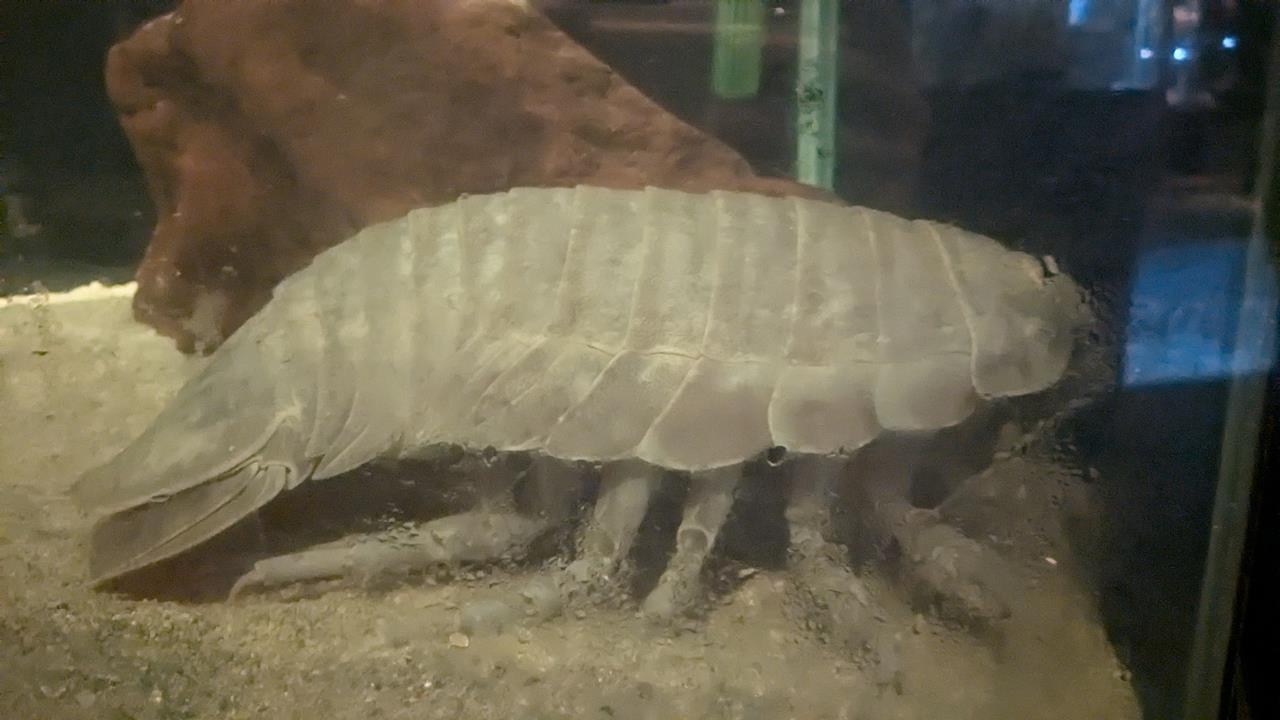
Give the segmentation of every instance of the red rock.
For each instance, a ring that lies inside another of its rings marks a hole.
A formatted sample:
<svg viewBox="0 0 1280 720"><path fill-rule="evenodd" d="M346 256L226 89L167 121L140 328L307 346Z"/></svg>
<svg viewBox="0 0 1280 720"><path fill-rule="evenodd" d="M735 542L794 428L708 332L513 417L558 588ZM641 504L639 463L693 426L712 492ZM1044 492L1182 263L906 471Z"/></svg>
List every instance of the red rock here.
<svg viewBox="0 0 1280 720"><path fill-rule="evenodd" d="M460 2L453 0L186 0L177 11L154 20L111 50L107 65L108 90L147 177L159 221L137 274L136 317L177 340L182 351L212 349L262 305L277 282L358 228L422 206L516 186L589 183L615 187L658 185L696 191L720 188L826 197L826 193L786 180L758 177L736 151L663 110L525 4L508 0Z"/></svg>

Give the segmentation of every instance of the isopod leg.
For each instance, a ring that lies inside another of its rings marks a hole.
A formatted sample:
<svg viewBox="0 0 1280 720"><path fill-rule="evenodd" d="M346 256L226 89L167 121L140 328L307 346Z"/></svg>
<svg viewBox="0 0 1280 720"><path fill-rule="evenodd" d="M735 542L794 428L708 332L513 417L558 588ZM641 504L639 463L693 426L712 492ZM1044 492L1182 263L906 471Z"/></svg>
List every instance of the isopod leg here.
<svg viewBox="0 0 1280 720"><path fill-rule="evenodd" d="M570 567L571 578L579 585L592 585L610 582L624 563L654 494L658 490L662 477L662 469L637 461L623 461L602 467L598 499L580 537L578 557Z"/></svg>
<svg viewBox="0 0 1280 720"><path fill-rule="evenodd" d="M261 560L233 586L231 597L300 583L334 579L358 580L406 573L434 566L470 562L487 562L518 554L548 529L545 521L512 513L467 512L435 520L410 529L399 529L321 545L299 552Z"/></svg>
<svg viewBox="0 0 1280 720"><path fill-rule="evenodd" d="M563 494L543 493L543 489L557 484L541 477L540 463L532 468L535 512L519 512L511 496L517 473L503 458L489 459L470 457L465 461L471 465L468 472L480 496L474 510L423 523L323 544L302 551L261 560L232 587L232 596L306 582L336 579L355 581L466 562L485 562L521 556L528 545L550 530L567 510Z"/></svg>
<svg viewBox="0 0 1280 720"><path fill-rule="evenodd" d="M537 576L523 587L514 599L509 598L478 600L463 606L460 615L460 630L471 633L493 633L515 622L537 622L555 615L572 596L606 595L622 591L619 570L625 561L650 502L662 479L662 470L638 461L625 461L607 464L601 468L599 493L591 515L583 526L579 537L577 558L562 572ZM576 477L565 477L558 473L547 473L544 488L534 494L556 497L556 489L579 488ZM566 507L563 499L552 502L552 509Z"/></svg>
<svg viewBox="0 0 1280 720"><path fill-rule="evenodd" d="M790 537L789 564L797 598L807 619L815 623L825 637L856 652L868 641L871 612L869 594L862 581L849 569L846 549L829 540L831 515L838 481L848 464L836 458L808 457L792 461L789 465L791 475L785 515Z"/></svg>
<svg viewBox="0 0 1280 720"><path fill-rule="evenodd" d="M681 525L677 531L675 551L657 585L643 602L643 611L648 617L658 620L671 619L690 610L700 598L702 589L700 577L704 563L714 546L716 538L728 515L734 500L735 490L742 477L742 465L736 465L692 474Z"/></svg>
<svg viewBox="0 0 1280 720"><path fill-rule="evenodd" d="M899 545L908 588L918 604L927 606L943 619L968 625L988 623L1006 618L1010 613L1008 600L1014 588L1013 575L1002 558L989 548L965 535L933 514L922 511L903 502L889 503L877 504L875 509Z"/></svg>
<svg viewBox="0 0 1280 720"><path fill-rule="evenodd" d="M909 501L912 477L921 471L919 450L909 448L905 451L890 448L887 456L882 456L873 476L863 479L861 487L868 506L867 521L875 542L882 547L896 545L899 550L901 578L916 604L928 608L943 619L967 625L987 624L1007 617L1010 613L1009 599L1016 590L1014 576L1004 559L987 546L966 536L942 518L937 510L917 508Z"/></svg>

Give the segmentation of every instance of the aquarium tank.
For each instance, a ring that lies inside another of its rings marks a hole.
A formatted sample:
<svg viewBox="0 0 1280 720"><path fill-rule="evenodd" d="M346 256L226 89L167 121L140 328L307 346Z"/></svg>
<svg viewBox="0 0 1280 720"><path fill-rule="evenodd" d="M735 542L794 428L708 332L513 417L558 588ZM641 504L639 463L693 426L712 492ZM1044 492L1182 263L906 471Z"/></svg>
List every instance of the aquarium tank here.
<svg viewBox="0 0 1280 720"><path fill-rule="evenodd" d="M0 719L270 718L1207 720L1280 717L1273 679L1280 593L1276 338L1280 229L1280 61L1272 2L1242 0L18 0L0 7Z"/></svg>

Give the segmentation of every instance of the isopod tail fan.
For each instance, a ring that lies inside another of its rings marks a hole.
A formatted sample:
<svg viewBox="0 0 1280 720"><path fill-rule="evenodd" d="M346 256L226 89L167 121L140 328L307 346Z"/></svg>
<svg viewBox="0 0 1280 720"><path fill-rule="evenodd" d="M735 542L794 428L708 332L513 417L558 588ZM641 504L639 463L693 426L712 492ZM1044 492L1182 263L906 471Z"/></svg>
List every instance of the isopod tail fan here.
<svg viewBox="0 0 1280 720"><path fill-rule="evenodd" d="M287 428L280 428L266 447L251 460L221 476L158 502L152 502L100 519L93 527L89 562L90 576L94 583L101 584L174 556L208 541L265 505L285 489L297 484L303 471L287 459L298 445L296 435Z"/></svg>
<svg viewBox="0 0 1280 720"><path fill-rule="evenodd" d="M305 444L298 429L308 420L310 402L287 400L282 393L290 383L254 364L270 353L263 343L252 342L253 327L219 349L206 369L182 390L154 423L109 463L84 475L71 490L75 501L96 519L91 545L90 574L94 583L108 581L199 545L260 508L285 489L302 482L312 467L305 454Z"/></svg>
<svg viewBox="0 0 1280 720"><path fill-rule="evenodd" d="M284 280L275 290L273 299L213 354L202 372L185 386L146 431L110 462L84 475L72 489L78 504L97 518L91 545L90 569L93 582L102 583L196 547L255 512L281 493L311 478L322 479L353 470L398 444L397 423L405 411L396 395L403 373L394 363L407 351L394 345L409 342L401 327L401 314L386 312L401 285L367 274L405 258L400 253L412 248L402 222L370 226L349 243L315 257L309 270ZM371 359L362 350L368 344L392 349Z"/></svg>
<svg viewBox="0 0 1280 720"><path fill-rule="evenodd" d="M301 429L310 425L315 401L306 380L310 346L316 346L304 325L284 325L273 308L254 317L210 357L208 365L182 389L145 432L108 463L83 475L71 490L74 501L95 519L89 571L93 583L102 583L195 547L250 515L281 492L304 481L315 464L308 459Z"/></svg>

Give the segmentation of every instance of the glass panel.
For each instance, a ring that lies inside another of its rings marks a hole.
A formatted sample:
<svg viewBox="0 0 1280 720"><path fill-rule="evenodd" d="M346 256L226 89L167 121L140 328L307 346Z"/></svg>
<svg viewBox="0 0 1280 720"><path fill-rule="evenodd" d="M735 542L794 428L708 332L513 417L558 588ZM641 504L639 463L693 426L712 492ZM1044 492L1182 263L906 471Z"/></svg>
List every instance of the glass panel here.
<svg viewBox="0 0 1280 720"><path fill-rule="evenodd" d="M1272 6L1251 0L1097 0L994 2L783 0L417 0L399 3L291 0L53 1L1 4L0 190L0 716L77 718L320 717L709 718L1209 718L1223 703L1262 428L1276 421L1263 393L1275 370L1277 138Z"/></svg>

